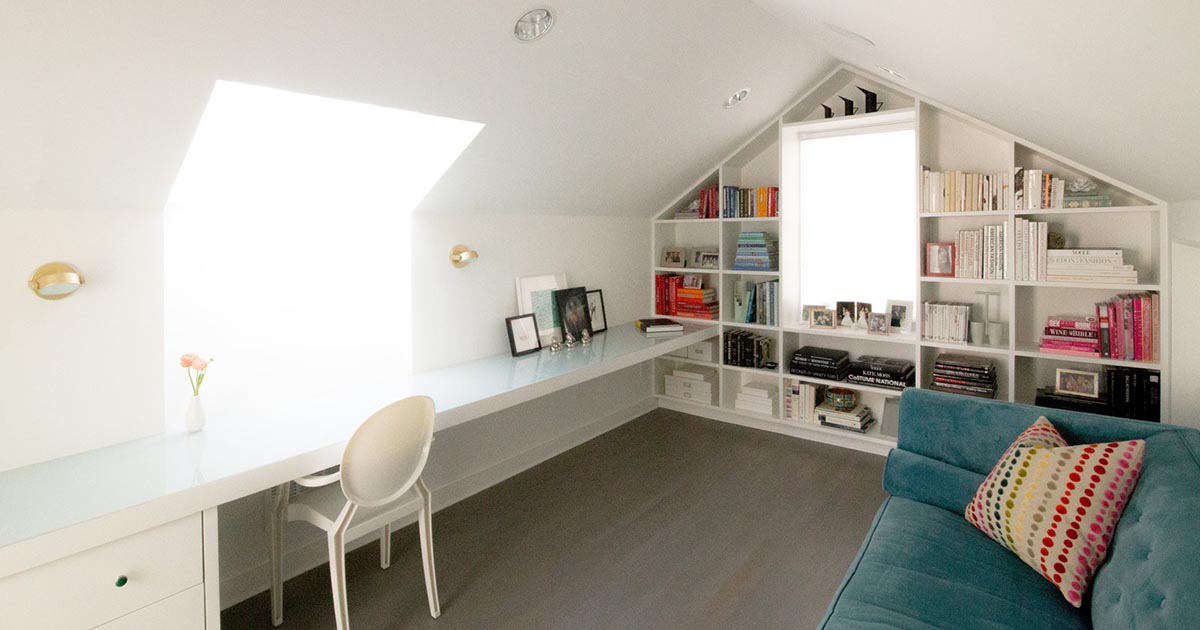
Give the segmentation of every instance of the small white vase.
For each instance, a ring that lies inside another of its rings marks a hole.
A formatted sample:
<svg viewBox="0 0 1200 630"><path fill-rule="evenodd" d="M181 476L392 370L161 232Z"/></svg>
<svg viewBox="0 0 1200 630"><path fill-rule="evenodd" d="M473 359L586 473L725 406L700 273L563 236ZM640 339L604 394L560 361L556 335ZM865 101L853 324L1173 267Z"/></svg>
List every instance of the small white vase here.
<svg viewBox="0 0 1200 630"><path fill-rule="evenodd" d="M186 428L189 433L195 433L201 431L204 427L206 418L204 409L199 396L193 396L188 405L186 415Z"/></svg>

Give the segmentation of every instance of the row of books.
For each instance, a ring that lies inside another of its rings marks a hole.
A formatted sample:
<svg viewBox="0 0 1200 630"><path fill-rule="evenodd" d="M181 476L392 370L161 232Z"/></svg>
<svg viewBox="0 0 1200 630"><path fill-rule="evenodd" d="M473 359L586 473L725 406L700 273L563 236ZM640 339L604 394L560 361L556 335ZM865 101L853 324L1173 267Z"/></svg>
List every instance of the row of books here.
<svg viewBox="0 0 1200 630"><path fill-rule="evenodd" d="M1107 367L1103 376L1104 389L1099 396L1094 398L1055 392L1053 388L1040 388L1036 393L1035 404L1041 406L1158 422L1161 414L1161 377L1159 372L1139 368L1121 367Z"/></svg>
<svg viewBox="0 0 1200 630"><path fill-rule="evenodd" d="M742 385L736 398L734 404L735 409L752 413L774 416L776 412L778 398L777 385L755 382L751 382Z"/></svg>
<svg viewBox="0 0 1200 630"><path fill-rule="evenodd" d="M777 245L773 238L765 232L757 231L744 231L739 234L733 269L741 271L778 271L778 250Z"/></svg>
<svg viewBox="0 0 1200 630"><path fill-rule="evenodd" d="M716 184L700 189L698 198L692 201L686 208L678 210L674 213L674 219L719 219L718 188Z"/></svg>
<svg viewBox="0 0 1200 630"><path fill-rule="evenodd" d="M948 302L923 302L922 339L940 342L965 344L969 342L969 329L971 308L971 304Z"/></svg>
<svg viewBox="0 0 1200 630"><path fill-rule="evenodd" d="M930 389L951 393L987 398L994 398L997 391L997 374L993 361L963 354L941 353L935 360Z"/></svg>
<svg viewBox="0 0 1200 630"><path fill-rule="evenodd" d="M725 186L724 191L724 217L729 218L760 217L773 217L778 216L778 187L741 188L734 186Z"/></svg>
<svg viewBox="0 0 1200 630"><path fill-rule="evenodd" d="M660 315L685 317L708 320L715 320L719 318L719 305L715 290L711 288L684 288L682 275L655 275L656 313Z"/></svg>
<svg viewBox="0 0 1200 630"><path fill-rule="evenodd" d="M785 386L783 394L783 421L794 424L803 423L819 424L815 408L824 401L826 385L812 384L792 379L785 379Z"/></svg>
<svg viewBox="0 0 1200 630"><path fill-rule="evenodd" d="M750 323L771 326L778 326L778 294L779 280L773 280L758 282L750 280L736 280L733 286L733 301L734 308L733 321L741 323Z"/></svg>
<svg viewBox="0 0 1200 630"><path fill-rule="evenodd" d="M1065 181L1046 172L1041 169L1029 169L1016 166L1014 178L1014 193L1017 210L1024 210L1054 208L1062 208L1065 192Z"/></svg>
<svg viewBox="0 0 1200 630"><path fill-rule="evenodd" d="M725 365L754 368L766 368L767 364L774 362L774 341L771 337L760 335L748 330L726 330L723 335L723 361Z"/></svg>
<svg viewBox="0 0 1200 630"><path fill-rule="evenodd" d="M1008 241L1009 226L1007 221L1002 224L988 225L972 230L959 230L956 235L955 248L955 277L975 279L1008 279L1008 269L1005 245Z"/></svg>
<svg viewBox="0 0 1200 630"><path fill-rule="evenodd" d="M1047 248L1049 232L1049 223L1016 218L1014 239L1015 249L1014 255L1015 281L1038 281L1045 280Z"/></svg>
<svg viewBox="0 0 1200 630"><path fill-rule="evenodd" d="M827 401L822 403L814 410L821 425L865 434L875 423L875 419L869 407L860 403L848 411L839 411L831 403Z"/></svg>
<svg viewBox="0 0 1200 630"><path fill-rule="evenodd" d="M851 383L896 390L900 390L915 385L915 366L912 361L878 356L864 355L851 361L845 380Z"/></svg>
<svg viewBox="0 0 1200 630"><path fill-rule="evenodd" d="M1052 317L1047 319L1039 349L1043 353L1090 357L1110 358L1120 360L1155 362L1160 360L1161 347L1160 300L1157 291L1134 294L1121 294L1109 301L1095 304L1095 316L1077 317Z"/></svg>
<svg viewBox="0 0 1200 630"><path fill-rule="evenodd" d="M990 174L955 171L937 172L923 166L922 181L922 212L929 213L985 211L1009 211L1009 192L1012 182L1012 175L1007 173L996 173Z"/></svg>
<svg viewBox="0 0 1200 630"><path fill-rule="evenodd" d="M1060 249L1046 251L1046 280L1058 282L1087 283L1109 283L1136 284L1138 280L1138 272L1133 265L1125 264L1122 249Z"/></svg>
<svg viewBox="0 0 1200 630"><path fill-rule="evenodd" d="M850 366L849 353L845 351L814 346L804 346L794 352L789 365L789 372L795 375L834 381L841 381L848 375Z"/></svg>

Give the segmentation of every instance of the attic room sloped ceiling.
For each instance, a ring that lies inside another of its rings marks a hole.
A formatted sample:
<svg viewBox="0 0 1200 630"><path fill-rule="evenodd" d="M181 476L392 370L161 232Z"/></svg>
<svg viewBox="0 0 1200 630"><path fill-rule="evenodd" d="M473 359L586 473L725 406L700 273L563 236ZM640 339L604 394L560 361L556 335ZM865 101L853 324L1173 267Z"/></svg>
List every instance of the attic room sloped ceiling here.
<svg viewBox="0 0 1200 630"><path fill-rule="evenodd" d="M53 208L161 211L215 81L222 79L481 122L487 126L417 210L438 213L512 213L645 216L657 210L834 65L832 58L751 0L625 2L553 1L558 23L542 41L522 44L511 35L515 19L540 2L397 0L340 5L316 0L277 2L129 0L112 4L54 1L13 3L0 21L0 79L6 87L0 109L0 210ZM721 108L722 100L741 87L753 88L749 100L731 111Z"/></svg>
<svg viewBox="0 0 1200 630"><path fill-rule="evenodd" d="M1189 0L1130 2L1125 0L1017 1L1000 3L983 0L927 0L920 2L857 0L755 0L794 28L799 38L816 43L836 57L871 71L881 64L905 75L898 83L1172 202L1200 198L1200 75L1200 39L1194 34L1200 21L1200 3ZM848 29L873 41L874 47L834 33L826 24Z"/></svg>

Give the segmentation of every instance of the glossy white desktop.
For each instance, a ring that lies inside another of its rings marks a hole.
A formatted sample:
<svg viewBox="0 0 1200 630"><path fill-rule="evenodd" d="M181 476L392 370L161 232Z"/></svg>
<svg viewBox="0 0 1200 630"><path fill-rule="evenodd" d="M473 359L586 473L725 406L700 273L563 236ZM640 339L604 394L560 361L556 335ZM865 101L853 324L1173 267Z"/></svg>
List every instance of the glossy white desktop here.
<svg viewBox="0 0 1200 630"><path fill-rule="evenodd" d="M194 576L172 576L189 589L163 601L135 599L128 587L116 592L139 608L157 602L161 614L184 609L202 594L204 613L188 627L219 629L216 518L219 505L339 463L345 440L362 419L334 413L315 421L293 422L283 431L245 419L236 423L214 424L200 434L168 433L0 473L0 502L5 516L0 521L0 608L33 606L30 600L42 594L27 576L43 570L50 580L55 569L66 575L123 576L119 567L94 566L111 560L77 561L70 556L96 555L94 548L152 529L187 538L203 535L193 544L203 555L203 585L193 584ZM716 326L687 326L679 336L647 337L625 323L596 336L590 345L514 358L505 354L416 375L392 399L423 393L435 399L438 431L636 364L717 335ZM77 627L133 628L160 618L144 612L131 614L123 626L106 611L91 617L63 617L65 623L82 623ZM74 584L79 589L113 589L113 583L103 576L96 584ZM68 595L61 585L45 585L56 589L48 601ZM176 523L191 518L196 525ZM131 587L137 578L128 576Z"/></svg>

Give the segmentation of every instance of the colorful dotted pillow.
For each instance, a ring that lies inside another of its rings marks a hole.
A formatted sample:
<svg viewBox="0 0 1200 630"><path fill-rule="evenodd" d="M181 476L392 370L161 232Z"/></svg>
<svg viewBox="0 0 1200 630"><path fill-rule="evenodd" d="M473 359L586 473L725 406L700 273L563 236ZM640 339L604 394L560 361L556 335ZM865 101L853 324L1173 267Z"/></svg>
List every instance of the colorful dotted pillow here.
<svg viewBox="0 0 1200 630"><path fill-rule="evenodd" d="M1041 417L1012 443L981 485L965 512L966 519L991 538L1011 551L1057 586L1069 603L1078 608L1095 572L1104 561L1116 524L1140 474L1144 445L1143 440L1069 446L1046 417Z"/></svg>

